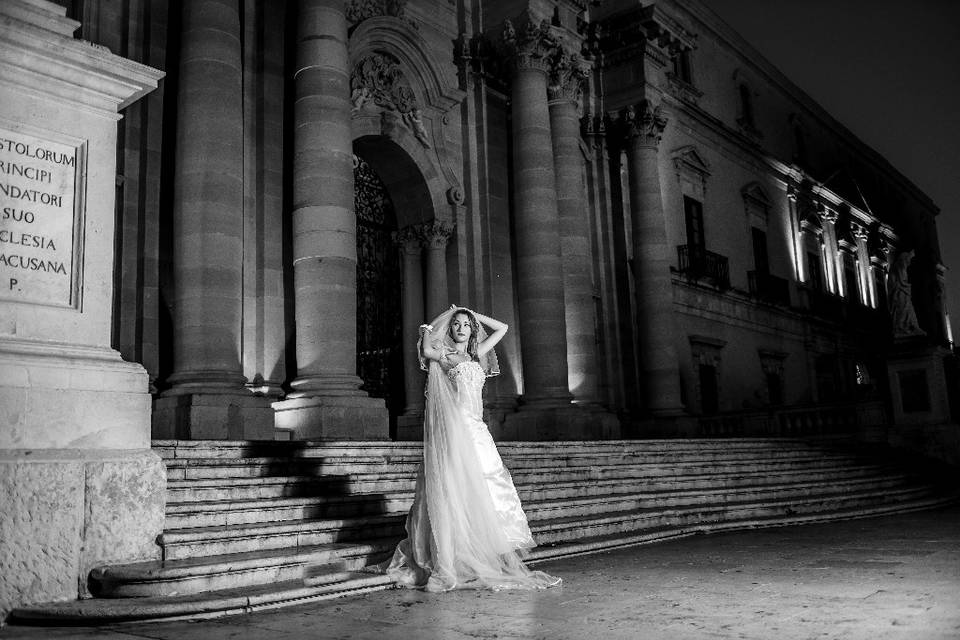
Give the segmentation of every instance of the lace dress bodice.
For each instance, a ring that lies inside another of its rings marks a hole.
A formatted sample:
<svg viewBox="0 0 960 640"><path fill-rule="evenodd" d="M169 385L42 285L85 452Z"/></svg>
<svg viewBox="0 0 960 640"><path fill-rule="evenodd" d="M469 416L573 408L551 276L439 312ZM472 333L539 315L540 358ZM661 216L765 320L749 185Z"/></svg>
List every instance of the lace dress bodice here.
<svg viewBox="0 0 960 640"><path fill-rule="evenodd" d="M458 402L470 416L478 420L482 420L482 391L485 380L485 375L480 363L471 361L457 363L446 371L447 375L453 383L456 389Z"/></svg>

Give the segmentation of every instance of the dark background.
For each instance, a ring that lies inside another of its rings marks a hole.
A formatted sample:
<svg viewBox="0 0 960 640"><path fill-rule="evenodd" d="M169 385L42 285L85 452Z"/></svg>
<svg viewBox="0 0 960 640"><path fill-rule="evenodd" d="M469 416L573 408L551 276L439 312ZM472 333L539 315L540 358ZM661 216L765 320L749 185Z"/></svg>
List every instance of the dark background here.
<svg viewBox="0 0 960 640"><path fill-rule="evenodd" d="M955 338L960 338L960 172L960 0L702 0L710 8L798 86L932 198L941 211L937 221L943 261L947 268L947 297Z"/></svg>

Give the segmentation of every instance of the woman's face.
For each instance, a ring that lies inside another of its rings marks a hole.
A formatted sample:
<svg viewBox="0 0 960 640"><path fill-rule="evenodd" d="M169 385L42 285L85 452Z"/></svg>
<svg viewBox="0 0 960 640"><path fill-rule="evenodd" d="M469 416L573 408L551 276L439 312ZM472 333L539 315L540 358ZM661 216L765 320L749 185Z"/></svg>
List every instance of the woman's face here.
<svg viewBox="0 0 960 640"><path fill-rule="evenodd" d="M458 343L464 343L468 341L472 332L472 328L469 317L463 313L457 313L451 321L450 328L451 338Z"/></svg>

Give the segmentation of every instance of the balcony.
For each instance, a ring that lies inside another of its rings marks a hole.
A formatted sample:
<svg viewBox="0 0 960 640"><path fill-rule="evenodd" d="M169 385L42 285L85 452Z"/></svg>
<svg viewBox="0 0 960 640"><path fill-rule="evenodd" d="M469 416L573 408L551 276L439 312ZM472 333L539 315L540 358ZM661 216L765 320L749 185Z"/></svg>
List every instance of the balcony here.
<svg viewBox="0 0 960 640"><path fill-rule="evenodd" d="M698 245L680 245L677 247L678 253L679 271L691 280L706 281L723 290L730 288L729 271L729 262L727 257L708 251Z"/></svg>
<svg viewBox="0 0 960 640"><path fill-rule="evenodd" d="M774 276L766 272L753 270L748 272L748 282L750 294L760 300L766 302L786 306L790 305L789 283L786 279Z"/></svg>

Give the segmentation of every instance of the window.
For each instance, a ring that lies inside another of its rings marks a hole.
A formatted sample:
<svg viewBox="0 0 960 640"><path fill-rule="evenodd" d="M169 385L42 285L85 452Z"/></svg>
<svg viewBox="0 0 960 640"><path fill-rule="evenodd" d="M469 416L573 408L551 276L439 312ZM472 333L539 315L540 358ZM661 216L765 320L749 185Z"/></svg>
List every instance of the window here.
<svg viewBox="0 0 960 640"><path fill-rule="evenodd" d="M751 92L749 86L745 84L740 84L738 88L740 100L740 109L741 115L739 120L739 124L746 128L754 129L754 116L752 98Z"/></svg>
<svg viewBox="0 0 960 640"><path fill-rule="evenodd" d="M701 202L688 196L684 196L684 208L686 223L687 242L689 249L691 263L694 264L705 260L705 245L703 215L703 207Z"/></svg>
<svg viewBox="0 0 960 640"><path fill-rule="evenodd" d="M762 230L756 227L752 227L752 235L754 255L754 264L756 272L760 274L769 274L769 261L767 243L767 234Z"/></svg>
<svg viewBox="0 0 960 640"><path fill-rule="evenodd" d="M846 296L848 300L861 300L859 293L859 286L856 266L854 257L848 253L843 254L844 283Z"/></svg>
<svg viewBox="0 0 960 640"><path fill-rule="evenodd" d="M676 78L688 84L692 84L692 79L690 55L690 50L682 50L674 56L672 60L673 64L673 72Z"/></svg>
<svg viewBox="0 0 960 640"><path fill-rule="evenodd" d="M823 272L819 254L812 252L807 252L807 262L810 286L817 291L824 291L824 286Z"/></svg>
<svg viewBox="0 0 960 640"><path fill-rule="evenodd" d="M701 410L703 415L712 415L718 413L719 409L719 398L717 378L717 370L715 366L707 364L699 364L699 373Z"/></svg>
<svg viewBox="0 0 960 640"><path fill-rule="evenodd" d="M771 405L783 405L783 383L780 373L768 372L766 376L768 395L768 403Z"/></svg>

